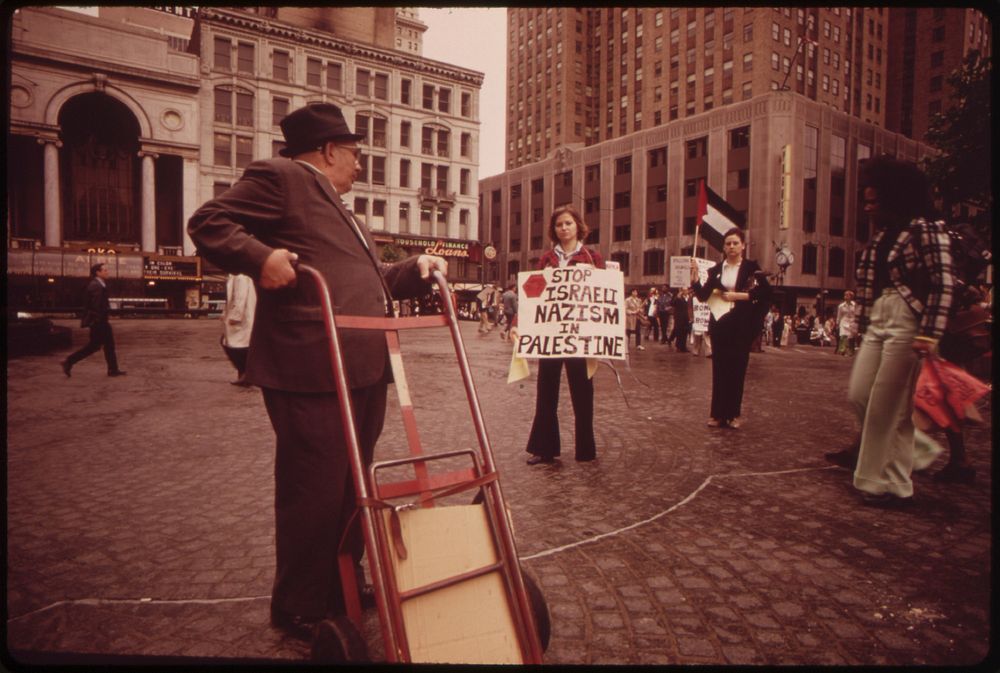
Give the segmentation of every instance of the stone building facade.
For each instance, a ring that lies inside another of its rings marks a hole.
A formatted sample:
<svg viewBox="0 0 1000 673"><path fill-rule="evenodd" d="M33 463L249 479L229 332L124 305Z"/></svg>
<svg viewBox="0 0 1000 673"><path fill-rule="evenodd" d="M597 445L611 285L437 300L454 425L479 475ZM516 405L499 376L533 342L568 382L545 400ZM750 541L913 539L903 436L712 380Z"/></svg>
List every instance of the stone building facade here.
<svg viewBox="0 0 1000 673"><path fill-rule="evenodd" d="M8 203L7 222L9 302L53 306L75 306L91 263L105 260L112 266L113 294L180 309L199 305L219 288L202 278L213 270L203 266L185 232L185 222L199 205L233 183L251 160L275 156L283 139L278 122L287 112L313 101L331 101L341 106L349 123L368 136L363 143L365 171L348 197L383 246L393 245L400 254L436 247L452 251L456 278L478 278L477 204L480 73L421 57L422 24L415 9L402 13L393 8L249 8L115 7L68 9L41 7L18 9L12 16L10 124L8 131Z"/></svg>

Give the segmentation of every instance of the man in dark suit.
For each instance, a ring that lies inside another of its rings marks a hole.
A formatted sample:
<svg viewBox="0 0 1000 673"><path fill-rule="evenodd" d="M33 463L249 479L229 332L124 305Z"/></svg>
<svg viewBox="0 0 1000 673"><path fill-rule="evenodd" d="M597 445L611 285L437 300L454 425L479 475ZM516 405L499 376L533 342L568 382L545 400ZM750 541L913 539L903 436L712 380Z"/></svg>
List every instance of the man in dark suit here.
<svg viewBox="0 0 1000 673"><path fill-rule="evenodd" d="M105 264L99 263L91 266L91 279L86 288L86 297L83 315L81 321L81 327L89 327L91 337L86 345L66 358L61 365L66 376L70 378L73 365L97 351L103 348L109 376L116 377L126 373L118 368L113 332L109 320L109 304L106 281L110 273Z"/></svg>
<svg viewBox="0 0 1000 673"><path fill-rule="evenodd" d="M292 635L307 639L313 636L316 624L328 617L346 614L336 555L338 544L354 509L354 490L318 294L312 282L296 282L295 260L317 268L327 281L337 312L348 315L383 316L391 313L392 299L426 294L432 269L447 270L445 259L424 254L389 265L379 261L369 229L355 218L342 200L360 171L358 140L365 137L351 132L338 106L320 103L295 110L280 122L287 143L281 157L250 163L241 179L221 196L204 204L190 219L187 229L202 255L228 273L243 273L256 280L258 298L245 375L248 382L259 387L276 436L275 497L277 566L271 601L271 623ZM364 462L369 463L384 420L387 384L391 379L386 342L381 332L341 330L341 340ZM364 542L355 524L348 540L356 561L360 560Z"/></svg>

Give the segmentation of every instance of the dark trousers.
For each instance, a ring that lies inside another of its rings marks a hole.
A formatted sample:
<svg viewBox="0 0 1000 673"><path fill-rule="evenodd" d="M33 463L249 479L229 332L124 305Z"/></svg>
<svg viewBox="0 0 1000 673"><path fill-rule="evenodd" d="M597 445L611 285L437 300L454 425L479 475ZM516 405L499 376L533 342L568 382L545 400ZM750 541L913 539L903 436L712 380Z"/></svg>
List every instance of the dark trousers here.
<svg viewBox="0 0 1000 673"><path fill-rule="evenodd" d="M112 328L108 322L99 322L89 327L90 331L89 340L85 346L68 356L67 361L71 366L83 359L103 348L108 371L108 373L118 371L118 365Z"/></svg>
<svg viewBox="0 0 1000 673"><path fill-rule="evenodd" d="M670 340L675 343L678 352L687 352L687 342L689 330L689 324L678 324L675 318L675 326L673 331L670 336Z"/></svg>
<svg viewBox="0 0 1000 673"><path fill-rule="evenodd" d="M738 321L724 318L721 322L713 321L710 325L710 334L712 342L712 380L711 417L722 422L740 417L745 378L748 365L752 338L747 336Z"/></svg>
<svg viewBox="0 0 1000 673"><path fill-rule="evenodd" d="M670 313L665 311L657 311L657 317L660 327L661 343L667 343L669 340L669 325Z"/></svg>
<svg viewBox="0 0 1000 673"><path fill-rule="evenodd" d="M650 332L646 335L651 338L654 343L660 340L660 333L658 317L655 314L654 316L648 317L650 324L649 328Z"/></svg>
<svg viewBox="0 0 1000 673"><path fill-rule="evenodd" d="M249 347L236 348L230 347L222 343L220 338L220 342L225 353L230 362L237 370L238 376L242 377L245 373Z"/></svg>
<svg viewBox="0 0 1000 673"><path fill-rule="evenodd" d="M272 593L271 608L313 619L345 613L341 581L337 559L339 543L355 509L355 492L337 398L335 393L296 393L264 388L264 402L276 435L275 476L275 521L276 573ZM358 438L365 466L371 462L375 445L383 426L386 403L386 383L377 384L352 391ZM345 546L359 562L363 551L363 537L356 518Z"/></svg>
<svg viewBox="0 0 1000 673"><path fill-rule="evenodd" d="M642 333L643 327L640 321L637 318L636 323L636 328L633 330L626 329L627 333L634 333L637 347L641 345L642 339Z"/></svg>
<svg viewBox="0 0 1000 673"><path fill-rule="evenodd" d="M593 428L594 391L592 379L588 379L586 360L582 358L539 359L535 416L530 433L526 452L549 458L559 456L561 451L558 416L559 393L562 368L565 364L575 421L575 457L584 461L596 456L596 446Z"/></svg>

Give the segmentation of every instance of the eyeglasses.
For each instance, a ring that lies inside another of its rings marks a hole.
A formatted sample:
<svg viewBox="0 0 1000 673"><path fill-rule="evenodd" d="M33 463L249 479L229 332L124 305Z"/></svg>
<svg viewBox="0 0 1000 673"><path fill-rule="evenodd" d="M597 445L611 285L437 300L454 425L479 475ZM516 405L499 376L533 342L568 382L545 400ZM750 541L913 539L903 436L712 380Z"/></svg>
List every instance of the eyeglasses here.
<svg viewBox="0 0 1000 673"><path fill-rule="evenodd" d="M353 154L355 160L359 160L362 153L361 148L357 147L351 147L343 145L335 145L336 148L343 149Z"/></svg>

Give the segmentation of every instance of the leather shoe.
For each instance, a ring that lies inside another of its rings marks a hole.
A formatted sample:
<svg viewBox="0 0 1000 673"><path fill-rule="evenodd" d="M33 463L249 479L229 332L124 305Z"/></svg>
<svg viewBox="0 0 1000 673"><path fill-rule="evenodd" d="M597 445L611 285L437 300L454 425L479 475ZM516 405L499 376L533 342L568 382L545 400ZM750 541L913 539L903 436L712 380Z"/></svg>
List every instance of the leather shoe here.
<svg viewBox="0 0 1000 673"><path fill-rule="evenodd" d="M122 376L126 375L126 372L121 370L116 370L114 371L109 371L108 374L109 377L113 377Z"/></svg>
<svg viewBox="0 0 1000 673"><path fill-rule="evenodd" d="M66 377L71 377L71 371L72 365L68 359L61 362L61 367Z"/></svg>
<svg viewBox="0 0 1000 673"><path fill-rule="evenodd" d="M295 638L307 641L311 641L315 635L316 627L320 620L292 614L271 607L270 616L271 624L276 628Z"/></svg>
<svg viewBox="0 0 1000 673"><path fill-rule="evenodd" d="M593 461L597 459L597 455L582 455L584 456L577 455L574 459L578 462L588 462Z"/></svg>
<svg viewBox="0 0 1000 673"><path fill-rule="evenodd" d="M862 504L867 506L890 509L906 507L913 503L913 497L900 497L887 492L875 494L864 491L859 491Z"/></svg>
<svg viewBox="0 0 1000 673"><path fill-rule="evenodd" d="M550 457L543 456L537 455L532 455L532 457L528 458L526 462L529 465L534 465L542 463L550 463L554 462L554 458Z"/></svg>
<svg viewBox="0 0 1000 673"><path fill-rule="evenodd" d="M938 472L934 474L932 478L935 482L942 483L959 483L967 485L973 484L975 480L976 472L975 468L969 465L948 464Z"/></svg>

